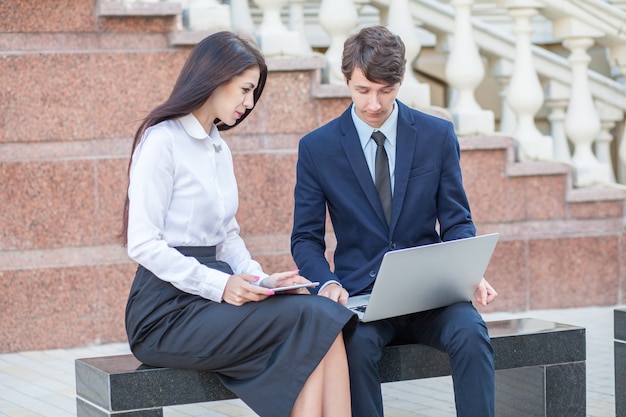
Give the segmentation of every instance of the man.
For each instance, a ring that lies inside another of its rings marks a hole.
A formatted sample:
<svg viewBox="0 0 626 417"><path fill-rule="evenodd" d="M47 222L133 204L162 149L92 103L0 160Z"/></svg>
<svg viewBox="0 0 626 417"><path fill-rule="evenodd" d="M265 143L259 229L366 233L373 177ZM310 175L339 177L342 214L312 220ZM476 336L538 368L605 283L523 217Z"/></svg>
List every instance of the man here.
<svg viewBox="0 0 626 417"><path fill-rule="evenodd" d="M292 248L292 253L302 275L320 282L318 294L345 304L348 296L370 291L385 251L474 236L475 230L461 177L459 145L451 123L409 108L396 100L405 70L405 49L401 39L382 26L365 27L345 42L342 67L353 103L341 116L302 138L299 145ZM493 351L484 321L470 302L463 302L439 309L367 323L361 323L346 346L350 370L353 417L383 417L383 407L377 366L384 346L397 342L416 342L432 346L448 353L451 361L457 416L494 416L494 370ZM333 272L325 256L325 221L328 210L337 240ZM476 293L476 301L484 306L495 299L497 292L483 279ZM386 152L387 160L379 160Z"/></svg>

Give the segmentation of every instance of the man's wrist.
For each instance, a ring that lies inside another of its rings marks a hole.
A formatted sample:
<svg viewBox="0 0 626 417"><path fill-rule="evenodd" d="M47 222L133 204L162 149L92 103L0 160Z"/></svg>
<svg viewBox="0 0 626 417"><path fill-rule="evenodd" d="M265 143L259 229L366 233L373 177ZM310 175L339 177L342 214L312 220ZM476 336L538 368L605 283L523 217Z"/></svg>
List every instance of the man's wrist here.
<svg viewBox="0 0 626 417"><path fill-rule="evenodd" d="M343 288L339 281L334 280L330 280L326 282L318 289L318 293L320 292L330 284L336 284L342 288Z"/></svg>

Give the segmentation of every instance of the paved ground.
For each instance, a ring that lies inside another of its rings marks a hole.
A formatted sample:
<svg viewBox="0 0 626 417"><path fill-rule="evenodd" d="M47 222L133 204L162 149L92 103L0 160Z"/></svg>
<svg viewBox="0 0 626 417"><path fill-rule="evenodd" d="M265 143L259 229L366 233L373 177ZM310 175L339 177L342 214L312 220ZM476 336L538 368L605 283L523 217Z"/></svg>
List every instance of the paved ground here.
<svg viewBox="0 0 626 417"><path fill-rule="evenodd" d="M127 344L109 344L64 350L33 351L0 355L0 417L72 417L76 415L75 402L74 359L78 358L129 353ZM532 311L520 313L496 313L485 315L486 321L522 317L530 317L555 321L585 327L587 338L587 417L615 417L614 398L613 333L613 309L621 306L569 309ZM454 417L451 381L449 377L383 384L383 391L387 417ZM165 408L165 417L251 417L256 416L239 399L221 402Z"/></svg>

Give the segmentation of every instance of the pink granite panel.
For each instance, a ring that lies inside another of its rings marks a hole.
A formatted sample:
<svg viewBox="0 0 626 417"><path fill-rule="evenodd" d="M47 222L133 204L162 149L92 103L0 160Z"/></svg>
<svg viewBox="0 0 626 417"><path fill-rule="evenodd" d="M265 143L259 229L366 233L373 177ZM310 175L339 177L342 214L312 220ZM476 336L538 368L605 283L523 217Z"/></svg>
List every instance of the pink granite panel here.
<svg viewBox="0 0 626 417"><path fill-rule="evenodd" d="M94 138L114 138L133 137L142 119L157 105L164 101L169 95L187 54L181 51L156 52L152 51L144 53L104 53L94 54L92 59L93 71L91 78L93 89L93 113L94 123L92 128Z"/></svg>
<svg viewBox="0 0 626 417"><path fill-rule="evenodd" d="M98 29L105 32L132 32L139 33L168 32L176 29L175 25L177 20L172 16L163 16L165 17L155 16L146 17L138 16L125 16L123 17L100 17L98 20Z"/></svg>
<svg viewBox="0 0 626 417"><path fill-rule="evenodd" d="M240 206L236 217L244 235L255 235L291 233L293 217L293 191L295 183L295 154L277 154L244 154L234 155L235 173L238 181Z"/></svg>
<svg viewBox="0 0 626 417"><path fill-rule="evenodd" d="M258 114L254 115L264 121L265 133L294 133L307 132L319 126L316 106L312 99L310 89L312 73L302 72L270 72L262 97L259 102ZM246 124L246 128L240 133L256 131L247 129L255 129L256 124Z"/></svg>
<svg viewBox="0 0 626 417"><path fill-rule="evenodd" d="M0 215L0 250L19 250L50 247L57 247L93 244L95 235L94 204L93 162L76 160L71 161L32 163L0 163L0 199L3 205Z"/></svg>
<svg viewBox="0 0 626 417"><path fill-rule="evenodd" d="M72 51L82 52L86 51L111 49L116 50L144 50L149 49L156 50L168 48L169 44L166 34L156 33L152 34L122 33L104 33L100 32L88 33L83 32L77 33L49 33L0 33L0 50L23 53L42 50L48 53L55 51L66 53Z"/></svg>
<svg viewBox="0 0 626 417"><path fill-rule="evenodd" d="M255 260L257 260L262 266L265 272L269 273L293 270L297 268L290 254L274 255L264 255L256 256L252 254Z"/></svg>
<svg viewBox="0 0 626 417"><path fill-rule="evenodd" d="M126 304L136 269L136 263L130 262L126 264L110 265L103 265L98 268L99 278L99 309L100 313L98 318L99 324L99 333L98 338L101 343L107 343L127 341L125 329L125 310Z"/></svg>
<svg viewBox="0 0 626 417"><path fill-rule="evenodd" d="M319 113L315 128L319 127L338 117L344 113L348 108L352 102L351 98L347 97L346 98L326 99L320 99L316 101L317 111Z"/></svg>
<svg viewBox="0 0 626 417"><path fill-rule="evenodd" d="M521 240L513 241L500 240L497 245L487 270L485 274L485 278L498 293L497 299L486 307L483 307L476 303L473 303L481 313L486 313L498 311L506 311L513 312L526 310L528 291L527 279L526 242Z"/></svg>
<svg viewBox="0 0 626 417"><path fill-rule="evenodd" d="M124 311L130 285L134 276L135 264L129 264L41 269L14 271L3 271L0 275L0 289L8 302L3 304L2 311L3 319L0 323L0 333L7 335L0 344L0 352L62 348L99 343L126 342L124 323Z"/></svg>
<svg viewBox="0 0 626 417"><path fill-rule="evenodd" d="M126 197L127 183L127 169L128 159L104 159L96 161L96 176L97 220L98 244L114 244L119 242L117 235L120 231L122 226L123 210Z"/></svg>
<svg viewBox="0 0 626 417"><path fill-rule="evenodd" d="M3 113L0 117L0 142L36 142L56 140L69 140L90 137L92 130L91 86L89 75L91 67L88 54L75 53L73 54L43 54L7 55L0 63L0 72L4 73L6 84L1 86L3 102Z"/></svg>
<svg viewBox="0 0 626 417"><path fill-rule="evenodd" d="M0 281L3 299L14 300L8 309L3 306L3 318L0 322L0 333L5 336L0 339L0 351L7 352L60 348L84 345L92 343L98 339L98 296L95 273L96 269L91 267L82 268L61 268L14 271L3 271Z"/></svg>
<svg viewBox="0 0 626 417"><path fill-rule="evenodd" d="M560 219L564 217L565 209L565 182L562 176L557 175L537 176L521 177L525 184L525 194L524 198L526 209L526 219L533 220Z"/></svg>
<svg viewBox="0 0 626 417"><path fill-rule="evenodd" d="M461 161L463 181L475 222L480 223L491 223L518 220L523 220L525 216L524 185L523 178L517 177L506 177L504 171L504 161L506 157L506 151L502 149L494 150L475 150L462 152Z"/></svg>
<svg viewBox="0 0 626 417"><path fill-rule="evenodd" d="M612 305L617 303L619 278L618 238L614 236L585 237L531 240L529 244L530 309L565 308L595 305Z"/></svg>
<svg viewBox="0 0 626 417"><path fill-rule="evenodd" d="M3 336L0 340L0 353L12 352L22 350L24 346L30 346L26 339L30 337L26 327L34 327L30 315L30 306L36 302L30 293L32 289L29 278L26 274L14 271L0 271L0 292L2 295L2 301L0 304L0 316L3 318L0 321L0 332Z"/></svg>
<svg viewBox="0 0 626 417"><path fill-rule="evenodd" d="M619 217L623 216L624 201L591 201L589 202L569 202L567 209L568 217L573 218L596 218Z"/></svg>
<svg viewBox="0 0 626 417"><path fill-rule="evenodd" d="M0 1L0 32L89 32L95 30L95 2L91 0L34 0L29 1Z"/></svg>

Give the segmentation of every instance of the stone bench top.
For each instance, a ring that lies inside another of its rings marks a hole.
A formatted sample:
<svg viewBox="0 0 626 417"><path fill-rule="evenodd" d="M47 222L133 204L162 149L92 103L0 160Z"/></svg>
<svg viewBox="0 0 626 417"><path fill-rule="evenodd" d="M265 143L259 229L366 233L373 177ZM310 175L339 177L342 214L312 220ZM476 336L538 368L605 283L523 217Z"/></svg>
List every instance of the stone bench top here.
<svg viewBox="0 0 626 417"><path fill-rule="evenodd" d="M225 388L214 372L165 368L157 368L144 365L131 354L123 355L77 359L75 363L77 404L80 409L89 403L106 410L129 410L230 399L235 398L234 394ZM581 327L530 318L486 322L495 352L495 370L504 370L540 366L552 366L582 364L582 385L584 390L584 363L586 359L585 329ZM416 344L403 344L385 347L379 367L381 382L401 381L448 375L451 371L447 354L427 346Z"/></svg>

